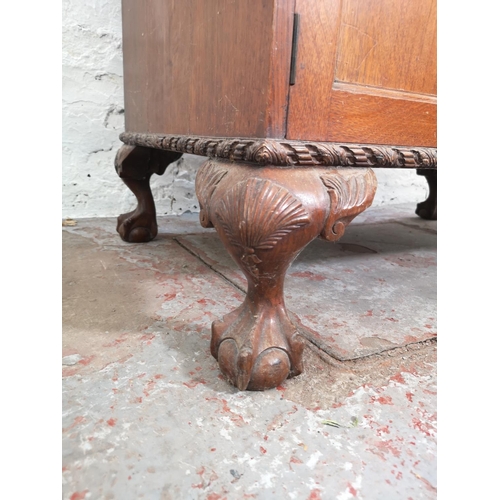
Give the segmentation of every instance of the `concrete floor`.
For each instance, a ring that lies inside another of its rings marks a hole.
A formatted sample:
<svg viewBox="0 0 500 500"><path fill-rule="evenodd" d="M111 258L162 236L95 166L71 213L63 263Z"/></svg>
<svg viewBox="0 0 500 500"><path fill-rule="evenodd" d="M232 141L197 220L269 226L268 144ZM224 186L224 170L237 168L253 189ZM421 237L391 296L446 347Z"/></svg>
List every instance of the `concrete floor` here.
<svg viewBox="0 0 500 500"><path fill-rule="evenodd" d="M240 392L226 383L209 351L210 323L236 307L243 300L244 278L220 245L215 231L200 228L196 215L159 218L160 233L153 243L135 245L122 242L116 233L114 219L78 220L76 226L63 228L63 498L69 500L96 499L300 499L435 499L436 493L436 223L416 218L413 204L371 208L354 221L339 244L314 241L293 264L287 276L286 303L308 329L304 373L273 390L262 392Z"/></svg>

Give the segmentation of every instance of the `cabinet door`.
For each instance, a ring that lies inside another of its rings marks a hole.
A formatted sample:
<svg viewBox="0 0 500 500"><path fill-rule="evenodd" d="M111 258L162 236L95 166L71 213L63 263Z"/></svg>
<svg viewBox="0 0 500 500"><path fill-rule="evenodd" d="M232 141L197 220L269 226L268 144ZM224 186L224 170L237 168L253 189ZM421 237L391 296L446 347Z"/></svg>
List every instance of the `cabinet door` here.
<svg viewBox="0 0 500 500"><path fill-rule="evenodd" d="M122 0L125 108L126 131L226 137L274 137L281 138L285 136L292 38L294 0Z"/></svg>
<svg viewBox="0 0 500 500"><path fill-rule="evenodd" d="M290 91L287 139L371 143L418 146L436 146L436 0L296 0L296 12L300 15L295 82Z"/></svg>

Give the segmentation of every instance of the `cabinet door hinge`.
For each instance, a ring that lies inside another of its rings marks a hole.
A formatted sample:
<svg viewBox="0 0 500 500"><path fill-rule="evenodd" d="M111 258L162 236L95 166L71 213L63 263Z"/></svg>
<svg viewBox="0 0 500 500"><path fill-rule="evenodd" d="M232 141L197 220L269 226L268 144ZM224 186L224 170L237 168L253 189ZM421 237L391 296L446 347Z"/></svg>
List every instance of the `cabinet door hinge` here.
<svg viewBox="0 0 500 500"><path fill-rule="evenodd" d="M294 13L293 31L292 46L291 60L290 71L290 76L289 85L295 85L296 62L298 41L300 16L298 13Z"/></svg>

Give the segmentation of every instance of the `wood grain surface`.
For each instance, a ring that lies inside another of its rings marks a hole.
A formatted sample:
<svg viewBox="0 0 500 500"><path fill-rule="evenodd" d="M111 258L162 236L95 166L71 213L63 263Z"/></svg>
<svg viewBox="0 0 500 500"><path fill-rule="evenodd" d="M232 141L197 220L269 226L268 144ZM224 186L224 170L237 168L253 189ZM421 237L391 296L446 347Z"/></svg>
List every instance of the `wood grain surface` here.
<svg viewBox="0 0 500 500"><path fill-rule="evenodd" d="M337 0L296 0L296 10L301 16L301 25L298 45L296 81L290 92L287 139L295 140L360 142L368 144L396 144L430 147L436 147L436 98L432 95L436 90L435 11L435 0L427 0L420 2Z"/></svg>
<svg viewBox="0 0 500 500"><path fill-rule="evenodd" d="M235 0L150 0L146 2L123 0L123 39L126 130L130 132L146 132L249 137L284 137L285 133L294 0Z"/></svg>
<svg viewBox="0 0 500 500"><path fill-rule="evenodd" d="M343 0L335 67L335 81L431 95L437 95L436 38L436 0L403 1L399 0Z"/></svg>

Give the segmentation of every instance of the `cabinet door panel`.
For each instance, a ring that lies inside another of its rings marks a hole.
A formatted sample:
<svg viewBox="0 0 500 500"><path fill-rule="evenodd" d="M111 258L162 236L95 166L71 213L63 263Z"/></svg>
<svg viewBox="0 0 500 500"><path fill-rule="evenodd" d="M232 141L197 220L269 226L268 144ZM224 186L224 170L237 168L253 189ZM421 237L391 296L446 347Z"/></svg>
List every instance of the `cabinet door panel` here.
<svg viewBox="0 0 500 500"><path fill-rule="evenodd" d="M294 0L147 0L122 0L125 108L126 131L228 137L284 137L286 129L286 107L288 99Z"/></svg>
<svg viewBox="0 0 500 500"><path fill-rule="evenodd" d="M335 81L424 94L435 96L437 92L436 81L436 0L405 1L397 0L343 0L337 52L336 56Z"/></svg>
<svg viewBox="0 0 500 500"><path fill-rule="evenodd" d="M296 0L296 10L300 15L300 30L298 45L295 85L291 88L287 134L287 138L301 140L336 141L427 146L436 146L436 0L339 0Z"/></svg>

